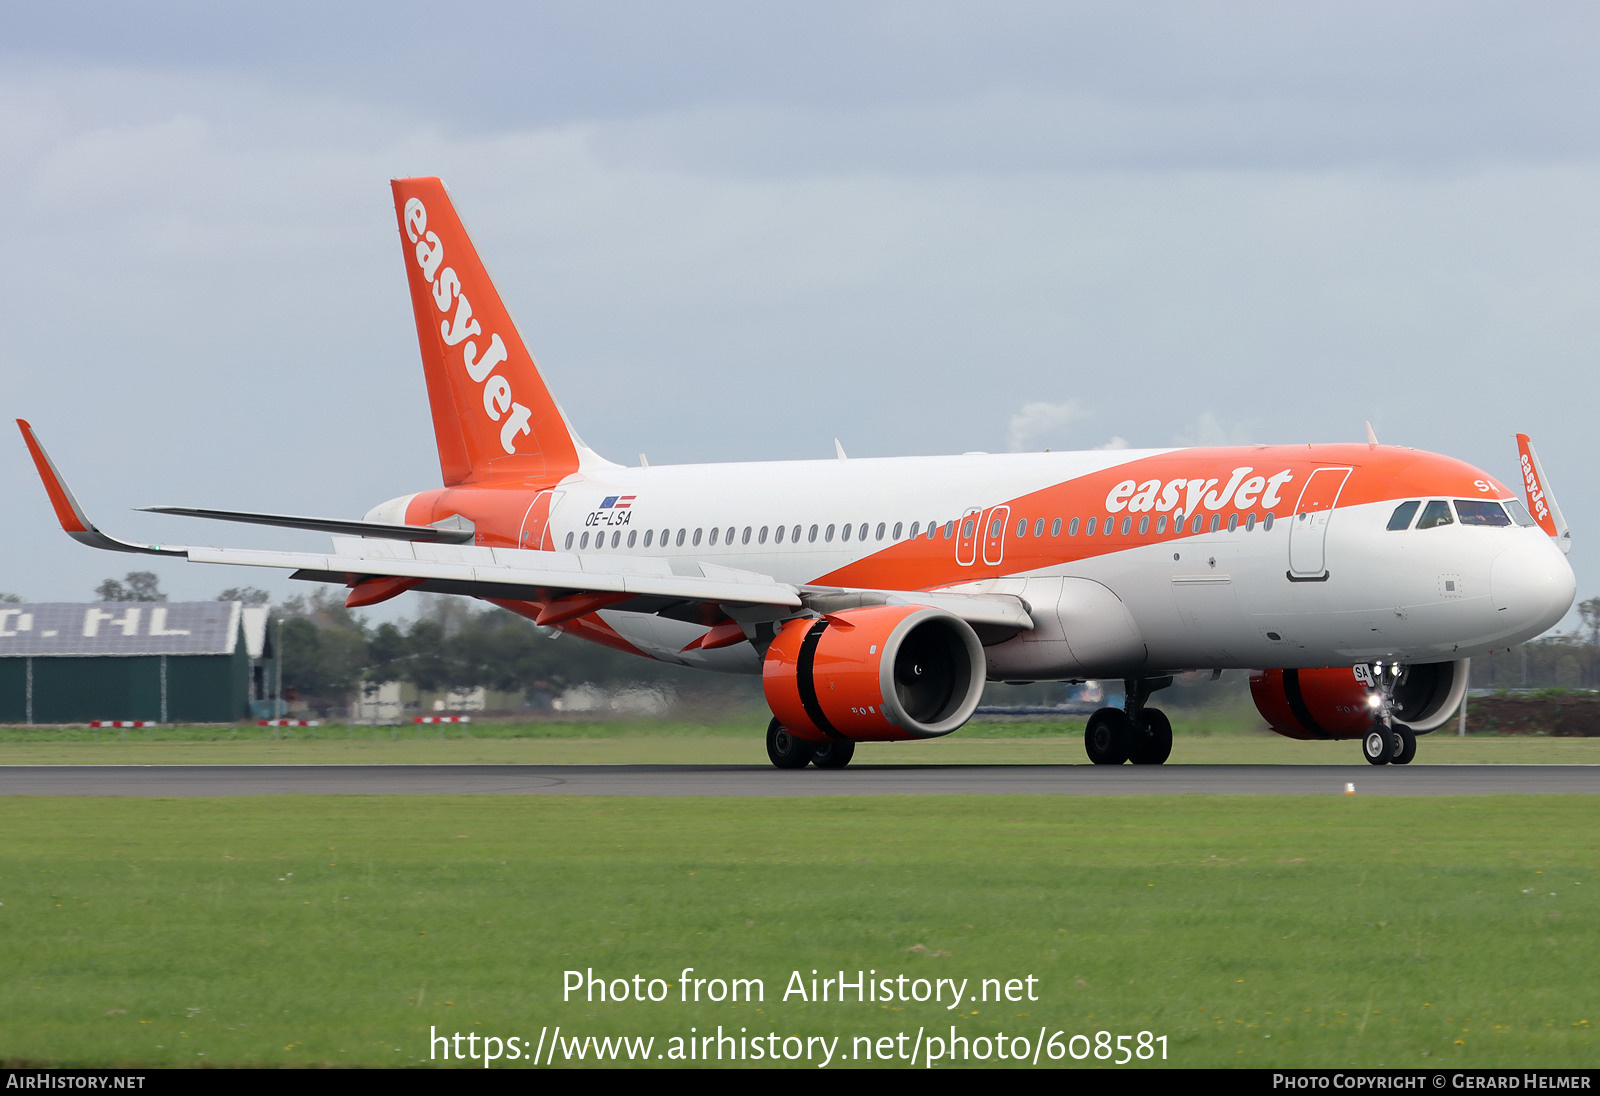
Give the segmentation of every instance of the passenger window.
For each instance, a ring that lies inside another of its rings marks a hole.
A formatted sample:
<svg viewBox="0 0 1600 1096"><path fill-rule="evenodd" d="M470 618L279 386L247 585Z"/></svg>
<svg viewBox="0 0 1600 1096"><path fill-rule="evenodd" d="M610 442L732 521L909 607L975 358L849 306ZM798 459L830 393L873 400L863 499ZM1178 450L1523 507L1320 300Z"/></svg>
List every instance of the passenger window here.
<svg viewBox="0 0 1600 1096"><path fill-rule="evenodd" d="M1028 522L1026 518L1019 519L1016 535L1019 538L1024 538L1027 534Z"/></svg>
<svg viewBox="0 0 1600 1096"><path fill-rule="evenodd" d="M1237 513L1229 514L1227 526L1229 533L1234 532L1238 529L1239 519Z"/></svg>
<svg viewBox="0 0 1600 1096"><path fill-rule="evenodd" d="M573 546L575 535L573 532L568 532L565 539L565 549L570 550Z"/></svg>
<svg viewBox="0 0 1600 1096"><path fill-rule="evenodd" d="M954 535L956 523L953 519L943 525L943 535L944 539L951 539Z"/></svg>
<svg viewBox="0 0 1600 1096"><path fill-rule="evenodd" d="M709 546L716 546L718 542L720 529L714 527L710 530L709 539Z"/></svg>
<svg viewBox="0 0 1600 1096"><path fill-rule="evenodd" d="M1403 531L1408 529L1421 504L1419 500L1411 500L1400 504L1393 513L1387 524L1387 531Z"/></svg>
<svg viewBox="0 0 1600 1096"><path fill-rule="evenodd" d="M829 524L826 528L824 536L825 542L831 543L835 535L836 527L834 524Z"/></svg>
<svg viewBox="0 0 1600 1096"><path fill-rule="evenodd" d="M897 521L894 526L891 540L899 541L901 538L903 527L903 523ZM881 527L880 525L879 537L881 540L882 534Z"/></svg>
<svg viewBox="0 0 1600 1096"><path fill-rule="evenodd" d="M1209 530L1212 534L1218 532L1221 521L1221 514L1214 514L1211 519L1209 525Z"/></svg>
<svg viewBox="0 0 1600 1096"><path fill-rule="evenodd" d="M1044 518L1040 518L1035 521L1034 536L1037 538L1044 536Z"/></svg>
<svg viewBox="0 0 1600 1096"><path fill-rule="evenodd" d="M1141 536L1148 534L1150 521L1148 514L1140 516L1138 531Z"/></svg>
<svg viewBox="0 0 1600 1096"><path fill-rule="evenodd" d="M1247 532L1253 531L1256 525L1257 521L1256 515L1252 512L1247 517L1245 521L1245 528Z"/></svg>
<svg viewBox="0 0 1600 1096"><path fill-rule="evenodd" d="M680 547L684 546L687 528L683 528L678 531L675 541L676 546ZM698 542L698 536L695 541Z"/></svg>
<svg viewBox="0 0 1600 1096"><path fill-rule="evenodd" d="M629 531L627 544L630 549L634 548L635 546L637 535L636 531Z"/></svg>
<svg viewBox="0 0 1600 1096"><path fill-rule="evenodd" d="M1200 514L1194 514L1191 524L1191 532L1198 535L1202 530L1204 517Z"/></svg>
<svg viewBox="0 0 1600 1096"><path fill-rule="evenodd" d="M1448 502L1444 500L1430 500L1426 505L1416 527L1419 530L1427 529L1452 524L1453 520Z"/></svg>
<svg viewBox="0 0 1600 1096"><path fill-rule="evenodd" d="M651 547L653 539L653 530L646 530L643 545L646 548Z"/></svg>
<svg viewBox="0 0 1600 1096"><path fill-rule="evenodd" d="M725 534L724 543L730 545L733 543L735 535L735 527L728 527Z"/></svg>
<svg viewBox="0 0 1600 1096"><path fill-rule="evenodd" d="M693 546L699 546L702 539L702 529L697 527L693 534L692 541Z"/></svg>
<svg viewBox="0 0 1600 1096"><path fill-rule="evenodd" d="M808 539L808 543L814 543L817 538L819 529L818 525L814 524L809 528Z"/></svg>
<svg viewBox="0 0 1600 1096"><path fill-rule="evenodd" d="M580 549L587 549L590 536L589 532L584 532L580 540L579 545Z"/></svg>
<svg viewBox="0 0 1600 1096"><path fill-rule="evenodd" d="M844 542L848 542L851 538L852 526L847 522L843 527L841 533L841 540ZM831 526L830 528L830 540L831 538Z"/></svg>
<svg viewBox="0 0 1600 1096"><path fill-rule="evenodd" d="M921 527L919 522L913 522L909 530L909 537L913 539L917 538L920 534Z"/></svg>
<svg viewBox="0 0 1600 1096"><path fill-rule="evenodd" d="M864 541L867 539L868 529L868 523L862 522L857 531L857 537L858 541Z"/></svg>
<svg viewBox="0 0 1600 1096"><path fill-rule="evenodd" d="M1069 522L1067 534L1070 537L1077 537L1080 525L1080 519L1075 517Z"/></svg>
<svg viewBox="0 0 1600 1096"><path fill-rule="evenodd" d="M1097 528L1097 517L1091 516L1087 521L1085 529L1085 536L1091 536L1095 535Z"/></svg>
<svg viewBox="0 0 1600 1096"><path fill-rule="evenodd" d="M877 527L875 533L875 539L880 541L884 538L886 530L885 524L880 522ZM896 528L896 534L898 537L898 531L899 527L897 523Z"/></svg>
<svg viewBox="0 0 1600 1096"><path fill-rule="evenodd" d="M1052 522L1051 535L1053 537L1059 537L1061 533L1062 523L1062 519L1058 517Z"/></svg>
<svg viewBox="0 0 1600 1096"><path fill-rule="evenodd" d="M752 527L745 527L741 537L741 544L748 545L752 535ZM764 542L764 529L762 539Z"/></svg>
<svg viewBox="0 0 1600 1096"><path fill-rule="evenodd" d="M1265 515L1263 523L1263 530L1269 532L1272 528L1275 520L1275 516L1272 512Z"/></svg>
<svg viewBox="0 0 1600 1096"><path fill-rule="evenodd" d="M1457 499L1454 504L1460 524L1471 526L1484 526L1503 527L1511 525L1511 521L1500 504L1494 501Z"/></svg>
<svg viewBox="0 0 1600 1096"><path fill-rule="evenodd" d="M763 545L767 542L769 529L767 526L762 526L759 531L758 536L758 543Z"/></svg>
<svg viewBox="0 0 1600 1096"><path fill-rule="evenodd" d="M621 536L620 530L612 533L611 546L613 549L619 547Z"/></svg>

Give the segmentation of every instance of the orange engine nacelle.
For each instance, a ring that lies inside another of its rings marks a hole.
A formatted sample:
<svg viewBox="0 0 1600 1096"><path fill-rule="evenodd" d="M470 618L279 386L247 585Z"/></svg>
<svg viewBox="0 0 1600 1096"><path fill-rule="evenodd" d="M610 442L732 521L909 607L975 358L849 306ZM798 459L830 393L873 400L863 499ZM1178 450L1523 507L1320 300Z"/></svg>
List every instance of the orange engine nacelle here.
<svg viewBox="0 0 1600 1096"><path fill-rule="evenodd" d="M1352 667L1270 670L1253 672L1250 681L1251 693L1259 712L1276 733L1295 739L1361 739L1372 727L1379 708L1371 702L1380 695L1355 678Z"/></svg>
<svg viewBox="0 0 1600 1096"><path fill-rule="evenodd" d="M1378 694L1357 680L1351 668L1256 671L1251 678L1251 693L1259 711L1275 732L1297 739L1361 738L1370 727L1376 710L1370 699ZM1392 721L1424 734L1445 724L1458 710L1467 690L1469 665L1467 660L1405 666L1391 692L1389 715Z"/></svg>
<svg viewBox="0 0 1600 1096"><path fill-rule="evenodd" d="M815 619L796 619L783 626L767 651L763 668L763 690L777 721L798 737L821 743L834 740L871 741L938 737L956 730L970 718L980 699L986 674L982 646L970 625L943 610L914 606L882 606L846 610Z"/></svg>

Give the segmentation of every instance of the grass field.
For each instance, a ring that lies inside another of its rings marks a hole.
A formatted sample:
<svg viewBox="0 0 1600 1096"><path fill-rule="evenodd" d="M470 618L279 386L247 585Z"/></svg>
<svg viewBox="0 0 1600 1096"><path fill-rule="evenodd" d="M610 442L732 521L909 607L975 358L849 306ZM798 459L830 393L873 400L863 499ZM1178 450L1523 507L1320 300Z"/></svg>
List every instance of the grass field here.
<svg viewBox="0 0 1600 1096"><path fill-rule="evenodd" d="M1167 1063L1182 1066L1594 1066L1599 1020L1600 894L1591 797L1357 798L895 798L835 800L281 797L268 799L158 800L11 798L0 804L0 1058L9 1064L409 1064L429 1060L429 1029L532 1040L557 1024L568 1036L653 1035L657 1054L690 1031L842 1037L836 1053L850 1055L854 1037L941 1032L976 1037L1148 1032L1167 1038ZM1036 977L1037 1002L937 1004L782 1001L792 971L972 980ZM674 995L660 1004L562 1002L563 970L591 968L608 978L661 977ZM764 1002L678 1004L683 966L703 977L763 979Z"/></svg>
<svg viewBox="0 0 1600 1096"><path fill-rule="evenodd" d="M213 738L214 728L168 728L149 733L131 729L125 738L104 731L97 742L84 730L60 731L0 732L0 764L767 764L761 726L748 722L706 724L621 722L535 725L511 730L539 733L503 734L504 728L404 728L331 726L273 737L259 728L225 729L225 737ZM953 735L928 742L860 745L854 764L1085 764L1081 725L1056 726L998 723L970 725ZM1182 733L1176 737L1171 764L1361 764L1359 745L1354 742L1298 742L1264 731L1220 729L1206 734ZM1600 764L1600 738L1434 734L1420 738L1417 764Z"/></svg>

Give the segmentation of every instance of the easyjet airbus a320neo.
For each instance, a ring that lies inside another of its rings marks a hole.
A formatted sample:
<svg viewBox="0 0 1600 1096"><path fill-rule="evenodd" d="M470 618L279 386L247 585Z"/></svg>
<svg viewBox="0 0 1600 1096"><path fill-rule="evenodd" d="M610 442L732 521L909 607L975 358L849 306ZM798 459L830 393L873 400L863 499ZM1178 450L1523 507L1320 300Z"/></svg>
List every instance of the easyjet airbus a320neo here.
<svg viewBox="0 0 1600 1096"><path fill-rule="evenodd" d="M1271 727L1293 738L1358 738L1370 763L1409 762L1419 735L1446 724L1467 689L1467 658L1534 637L1561 620L1575 598L1566 527L1527 438L1518 435L1525 505L1494 476L1444 455L1368 443L985 455L685 466L621 467L586 448L549 392L439 179L414 177L392 185L444 486L389 500L354 522L166 506L159 511L332 532L332 551L309 553L134 544L102 534L78 506L26 422L18 422L64 529L96 548L185 556L192 561L293 569L296 577L347 585L350 606L370 605L412 589L472 595L566 633L650 658L715 670L760 674L772 714L767 751L778 768L846 766L857 742L938 737L959 729L975 711L986 681L1124 679L1127 707L1094 713L1084 739L1095 764L1162 764L1172 749L1171 723L1148 699L1181 671L1251 668L1254 699Z"/></svg>

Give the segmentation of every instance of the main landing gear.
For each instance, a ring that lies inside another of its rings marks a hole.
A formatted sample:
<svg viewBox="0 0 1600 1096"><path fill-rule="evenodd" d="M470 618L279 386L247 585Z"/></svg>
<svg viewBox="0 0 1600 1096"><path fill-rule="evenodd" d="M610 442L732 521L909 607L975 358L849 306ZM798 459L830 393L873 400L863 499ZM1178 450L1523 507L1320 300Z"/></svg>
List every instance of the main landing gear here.
<svg viewBox="0 0 1600 1096"><path fill-rule="evenodd" d="M1091 716L1085 729L1085 748L1090 760L1096 765L1120 765L1126 762L1141 765L1161 765L1169 758L1172 747L1172 728L1169 720L1161 710L1144 706L1151 693L1172 684L1172 677L1132 679L1125 681L1126 709L1102 708Z"/></svg>
<svg viewBox="0 0 1600 1096"><path fill-rule="evenodd" d="M774 718L769 724L767 732L767 751L772 764L779 769L801 769L810 764L823 769L841 769L847 766L853 757L855 743L850 741L832 741L825 743L816 743L794 736Z"/></svg>

